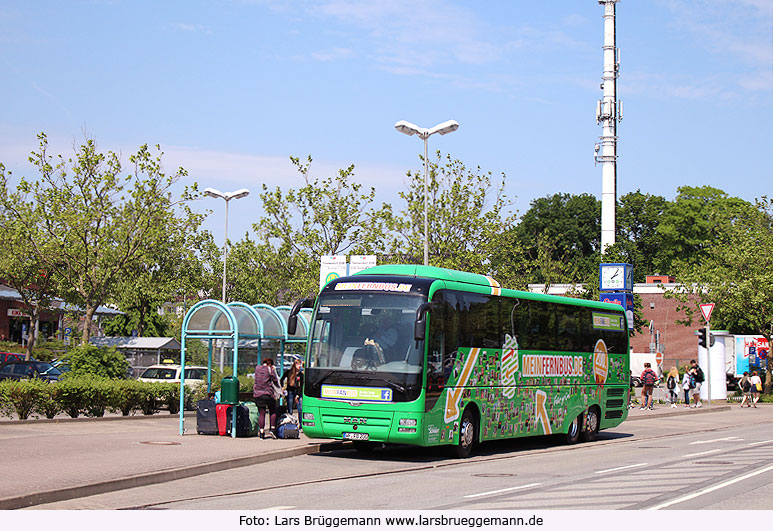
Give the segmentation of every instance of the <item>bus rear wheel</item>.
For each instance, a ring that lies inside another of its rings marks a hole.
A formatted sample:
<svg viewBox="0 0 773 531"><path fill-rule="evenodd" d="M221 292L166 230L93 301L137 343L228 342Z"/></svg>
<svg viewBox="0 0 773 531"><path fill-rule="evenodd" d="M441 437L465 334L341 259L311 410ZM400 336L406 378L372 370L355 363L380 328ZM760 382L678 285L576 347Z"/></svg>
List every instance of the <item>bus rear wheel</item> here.
<svg viewBox="0 0 773 531"><path fill-rule="evenodd" d="M570 445L575 444L579 441L581 431L582 423L582 415L578 415L570 424L568 428L567 432L564 436L565 443Z"/></svg>
<svg viewBox="0 0 773 531"><path fill-rule="evenodd" d="M453 454L459 458L467 458L470 454L475 441L475 436L477 429L474 416L471 411L468 409L463 413L460 425L459 440L458 444L453 447Z"/></svg>
<svg viewBox="0 0 773 531"><path fill-rule="evenodd" d="M580 439L584 442L590 442L595 440L600 428L600 416L599 412L595 407L591 407L586 414L585 419L585 428L581 433Z"/></svg>

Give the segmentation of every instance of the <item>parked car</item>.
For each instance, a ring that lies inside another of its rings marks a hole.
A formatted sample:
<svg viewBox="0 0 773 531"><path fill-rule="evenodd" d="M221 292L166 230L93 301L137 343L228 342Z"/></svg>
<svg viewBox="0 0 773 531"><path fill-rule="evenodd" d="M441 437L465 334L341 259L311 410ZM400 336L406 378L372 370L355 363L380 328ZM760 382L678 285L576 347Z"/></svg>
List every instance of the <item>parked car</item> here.
<svg viewBox="0 0 773 531"><path fill-rule="evenodd" d="M26 354L22 353L0 352L0 364L4 363L8 361L25 361L25 355ZM33 361L38 361L34 359L36 358L31 357L30 360Z"/></svg>
<svg viewBox="0 0 773 531"><path fill-rule="evenodd" d="M15 360L13 361L8 361L0 365L0 380L10 379L17 380L21 380L33 378L38 378L45 381L58 381L62 373L48 362L31 361Z"/></svg>
<svg viewBox="0 0 773 531"><path fill-rule="evenodd" d="M137 380L147 382L166 382L179 383L181 378L181 365L159 364L147 368L140 376ZM207 367L197 366L185 366L185 378L186 386L192 386L196 384L205 382L207 371Z"/></svg>

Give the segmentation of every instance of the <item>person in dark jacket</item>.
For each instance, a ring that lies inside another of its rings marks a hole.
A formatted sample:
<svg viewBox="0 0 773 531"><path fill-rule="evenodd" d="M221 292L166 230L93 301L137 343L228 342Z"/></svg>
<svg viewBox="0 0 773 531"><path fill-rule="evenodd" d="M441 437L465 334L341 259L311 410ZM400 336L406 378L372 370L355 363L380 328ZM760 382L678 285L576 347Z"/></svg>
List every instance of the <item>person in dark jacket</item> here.
<svg viewBox="0 0 773 531"><path fill-rule="evenodd" d="M303 385L303 379L302 364L301 360L296 359L290 368L282 376L280 382L287 392L287 399L288 413L292 415L294 406L297 406L300 420L302 418L301 409L301 400Z"/></svg>
<svg viewBox="0 0 773 531"><path fill-rule="evenodd" d="M270 429L268 433L270 438L276 438L277 402L276 390L279 389L279 382L273 359L267 357L255 370L253 390L253 395L255 403L259 411L259 430L260 438L266 438L264 430L266 410L268 409L270 425Z"/></svg>

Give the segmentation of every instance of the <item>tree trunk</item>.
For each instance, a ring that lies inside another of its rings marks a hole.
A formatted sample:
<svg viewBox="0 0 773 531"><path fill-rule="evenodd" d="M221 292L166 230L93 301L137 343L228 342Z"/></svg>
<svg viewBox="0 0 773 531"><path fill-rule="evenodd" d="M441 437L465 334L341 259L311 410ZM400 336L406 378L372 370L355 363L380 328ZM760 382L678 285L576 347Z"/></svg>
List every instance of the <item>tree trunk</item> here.
<svg viewBox="0 0 773 531"><path fill-rule="evenodd" d="M86 309L85 315L85 319L83 331L81 339L81 346L85 346L89 345L90 329L91 324L96 308L93 306L88 305Z"/></svg>

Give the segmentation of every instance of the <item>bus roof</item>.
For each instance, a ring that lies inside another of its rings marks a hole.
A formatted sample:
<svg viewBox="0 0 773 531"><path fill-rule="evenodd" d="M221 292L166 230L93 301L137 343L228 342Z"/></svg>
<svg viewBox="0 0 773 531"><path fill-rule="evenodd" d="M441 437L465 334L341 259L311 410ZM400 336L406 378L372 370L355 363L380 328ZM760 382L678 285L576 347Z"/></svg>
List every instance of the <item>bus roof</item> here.
<svg viewBox="0 0 773 531"><path fill-rule="evenodd" d="M379 265L358 272L353 275L402 276L424 278L482 286L500 288L499 283L491 277L479 274L430 266L406 264L396 264L392 265ZM522 298L534 300L540 300L557 303L567 303L595 307L601 309L623 311L622 307L617 304L605 303L598 301L561 296L506 289L511 296L516 295Z"/></svg>

